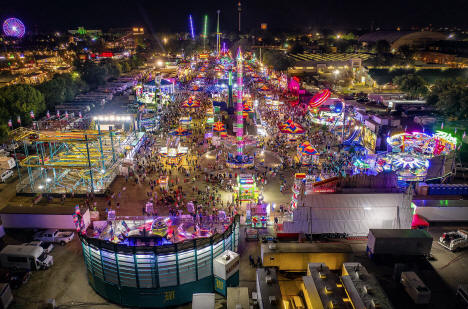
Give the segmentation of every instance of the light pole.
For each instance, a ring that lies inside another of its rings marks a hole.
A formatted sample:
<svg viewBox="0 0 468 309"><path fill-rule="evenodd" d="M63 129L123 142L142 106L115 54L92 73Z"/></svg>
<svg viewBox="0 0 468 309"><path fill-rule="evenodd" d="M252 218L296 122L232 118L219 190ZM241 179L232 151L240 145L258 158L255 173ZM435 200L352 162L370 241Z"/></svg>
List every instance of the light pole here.
<svg viewBox="0 0 468 309"><path fill-rule="evenodd" d="M217 53L219 56L220 50L220 31L219 27L220 19L220 10L217 10L217 33L216 31L217 37Z"/></svg>

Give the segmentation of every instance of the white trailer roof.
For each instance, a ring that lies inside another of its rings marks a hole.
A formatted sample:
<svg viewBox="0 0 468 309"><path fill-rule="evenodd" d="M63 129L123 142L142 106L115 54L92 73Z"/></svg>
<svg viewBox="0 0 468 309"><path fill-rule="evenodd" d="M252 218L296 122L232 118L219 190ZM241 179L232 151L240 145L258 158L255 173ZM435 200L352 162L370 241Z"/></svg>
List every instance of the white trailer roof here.
<svg viewBox="0 0 468 309"><path fill-rule="evenodd" d="M410 228L412 219L411 201L405 198L405 194L312 194L303 196L298 203L299 207L293 212L293 221L284 223L284 232L298 232L310 234L333 233L346 233L352 235L367 235L369 228Z"/></svg>

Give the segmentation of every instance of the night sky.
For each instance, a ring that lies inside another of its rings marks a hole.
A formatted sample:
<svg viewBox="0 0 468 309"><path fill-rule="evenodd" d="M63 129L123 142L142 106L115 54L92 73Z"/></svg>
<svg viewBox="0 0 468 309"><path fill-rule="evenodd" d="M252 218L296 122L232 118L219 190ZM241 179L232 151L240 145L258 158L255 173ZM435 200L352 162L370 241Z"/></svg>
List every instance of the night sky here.
<svg viewBox="0 0 468 309"><path fill-rule="evenodd" d="M89 29L98 28L105 30L111 27L128 27L136 25L142 25L157 32L172 31L188 31L188 14L192 12L197 34L202 27L202 15L209 14L211 32L215 28L216 9L221 9L221 27L223 32L235 31L237 24L237 1L213 0L188 1L174 0L167 1L123 0L108 1L96 0L38 0L34 1L24 0L1 0L0 15L2 19L13 16L22 19L28 29L35 29L39 31L64 30L81 26ZM270 29L287 29L292 30L309 27L316 29L328 28L337 30L357 27L368 28L374 22L375 27L387 28L431 25L438 26L443 25L468 27L468 19L464 16L468 10L468 0L423 1L417 0L353 0L284 0L280 1L268 0L243 0L243 29L259 28L260 23L267 22Z"/></svg>

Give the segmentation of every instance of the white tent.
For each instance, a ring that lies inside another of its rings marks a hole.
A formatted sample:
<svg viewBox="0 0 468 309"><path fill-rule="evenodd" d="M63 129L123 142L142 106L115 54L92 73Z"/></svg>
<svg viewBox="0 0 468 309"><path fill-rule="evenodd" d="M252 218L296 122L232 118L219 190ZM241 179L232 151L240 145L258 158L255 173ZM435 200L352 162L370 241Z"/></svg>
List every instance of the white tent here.
<svg viewBox="0 0 468 309"><path fill-rule="evenodd" d="M301 195L298 202L299 207L293 212L293 221L289 222L284 222L283 230L288 233L297 232L309 234L334 233L346 233L349 235L367 235L370 228L386 228L405 229L411 227L412 216L413 212L410 206L411 204L410 200L405 194L395 193L388 194L321 194Z"/></svg>

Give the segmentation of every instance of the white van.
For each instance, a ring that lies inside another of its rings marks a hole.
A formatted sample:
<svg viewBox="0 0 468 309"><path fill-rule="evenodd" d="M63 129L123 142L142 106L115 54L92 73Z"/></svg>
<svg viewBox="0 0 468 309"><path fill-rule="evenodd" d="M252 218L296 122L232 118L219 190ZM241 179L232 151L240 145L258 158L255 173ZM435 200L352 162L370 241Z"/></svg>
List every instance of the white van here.
<svg viewBox="0 0 468 309"><path fill-rule="evenodd" d="M0 253L0 263L2 267L9 268L15 268L20 269L33 270L46 269L53 265L53 257L47 254L42 247L38 246L14 245L7 245Z"/></svg>
<svg viewBox="0 0 468 309"><path fill-rule="evenodd" d="M2 172L0 176L0 180L3 182L4 182L13 175L13 171L11 170L6 170Z"/></svg>

